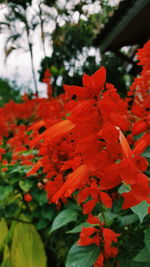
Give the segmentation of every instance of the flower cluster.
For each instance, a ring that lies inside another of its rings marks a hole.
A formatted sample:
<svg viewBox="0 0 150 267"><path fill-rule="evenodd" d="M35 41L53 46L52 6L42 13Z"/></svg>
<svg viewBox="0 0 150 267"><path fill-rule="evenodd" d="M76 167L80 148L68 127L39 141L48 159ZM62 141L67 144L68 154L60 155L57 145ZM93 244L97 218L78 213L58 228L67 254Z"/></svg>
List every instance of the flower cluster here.
<svg viewBox="0 0 150 267"><path fill-rule="evenodd" d="M108 227L102 212L103 209L112 209L116 199L122 201L121 209L125 210L137 205L143 201L150 203L149 192L149 179L145 173L148 167L148 162L141 154L150 144L150 97L149 93L150 67L149 62L150 40L142 49L138 51L138 56L143 67L141 76L135 79L129 91L127 99L122 99L113 85L106 82L106 71L103 66L91 76L83 74L83 87L64 85L64 94L54 98L52 96L52 88L50 82L51 75L47 69L45 74L44 81L48 86L48 99L44 99L35 98L31 100L26 96L23 99L23 103L18 104L11 102L5 105L0 111L1 118L0 123L0 153L3 167L7 167L8 163L3 154L7 151L2 147L5 141L8 149L13 154L8 164L12 165L18 162L22 165L32 166L25 176L37 178L37 186L47 192L48 203L55 203L60 209L61 203L66 203L69 198L73 198L82 209L82 213L88 217L87 221L91 226L82 228L78 245L83 246L94 244L101 248L101 252L94 266L102 266L110 258L116 257L118 250L116 244L120 235ZM25 153L35 148L39 151L35 159L34 154ZM28 192L24 197L25 201L30 202L33 198ZM119 189L123 184L128 190L120 193ZM39 170L42 170L42 179ZM139 138L136 137L140 134Z"/></svg>

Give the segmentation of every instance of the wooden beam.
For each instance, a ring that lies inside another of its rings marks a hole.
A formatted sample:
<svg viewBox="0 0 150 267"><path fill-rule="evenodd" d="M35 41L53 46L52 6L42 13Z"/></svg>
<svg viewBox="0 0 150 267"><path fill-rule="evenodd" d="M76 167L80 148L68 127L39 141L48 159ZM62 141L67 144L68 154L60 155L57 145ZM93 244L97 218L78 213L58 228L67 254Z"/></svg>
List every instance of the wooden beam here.
<svg viewBox="0 0 150 267"><path fill-rule="evenodd" d="M105 39L100 45L100 49L101 53L103 53L116 37L120 34L122 30L130 24L130 23L140 12L150 1L148 0L138 0L132 8L130 8L127 14L121 19L113 30L108 35Z"/></svg>

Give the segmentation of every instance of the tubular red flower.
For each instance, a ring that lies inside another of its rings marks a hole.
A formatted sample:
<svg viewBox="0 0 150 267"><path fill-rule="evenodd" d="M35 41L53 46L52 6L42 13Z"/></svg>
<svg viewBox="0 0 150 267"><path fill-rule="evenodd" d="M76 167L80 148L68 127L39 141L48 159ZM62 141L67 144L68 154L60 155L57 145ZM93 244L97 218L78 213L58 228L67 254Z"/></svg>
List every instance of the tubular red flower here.
<svg viewBox="0 0 150 267"><path fill-rule="evenodd" d="M127 140L119 128L119 138L123 153L124 157L128 159L130 159L132 155L132 152L129 145Z"/></svg>
<svg viewBox="0 0 150 267"><path fill-rule="evenodd" d="M45 131L36 138L30 142L31 146L36 144L37 142L46 137L48 137L50 139L57 138L55 137L60 137L72 130L76 125L71 121L69 120L64 120L52 126Z"/></svg>
<svg viewBox="0 0 150 267"><path fill-rule="evenodd" d="M73 173L69 175L66 181L57 193L55 193L52 199L52 202L58 203L57 202L60 198L64 196L67 197L71 195L78 187L83 180L84 180L84 183L86 183L88 175L88 166L85 164L82 165L76 169Z"/></svg>

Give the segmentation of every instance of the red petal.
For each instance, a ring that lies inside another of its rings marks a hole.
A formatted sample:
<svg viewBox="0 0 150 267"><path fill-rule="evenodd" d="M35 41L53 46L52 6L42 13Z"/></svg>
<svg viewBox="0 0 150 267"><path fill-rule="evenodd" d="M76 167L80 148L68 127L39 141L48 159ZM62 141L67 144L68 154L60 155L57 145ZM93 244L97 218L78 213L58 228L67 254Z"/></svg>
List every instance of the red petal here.
<svg viewBox="0 0 150 267"><path fill-rule="evenodd" d="M79 204L83 202L88 198L89 194L89 188L87 187L85 188L78 193L78 202Z"/></svg>
<svg viewBox="0 0 150 267"><path fill-rule="evenodd" d="M88 176L88 168L86 164L84 164L82 165L76 169L73 173L69 175L66 181L57 193L53 196L52 201L53 202L57 202L59 198L63 197L63 196L67 197L71 195L78 187L80 183L84 180L85 180L85 183Z"/></svg>
<svg viewBox="0 0 150 267"><path fill-rule="evenodd" d="M87 214L91 212L94 208L96 204L96 201L95 200L91 200L87 202L83 205L83 214Z"/></svg>
<svg viewBox="0 0 150 267"><path fill-rule="evenodd" d="M89 96L87 89L83 87L76 86L72 86L64 85L65 92L66 90L70 96L75 95L79 97L83 97L84 98Z"/></svg>
<svg viewBox="0 0 150 267"><path fill-rule="evenodd" d="M107 208L111 208L112 206L112 200L108 194L104 192L100 192L100 197L102 202Z"/></svg>
<svg viewBox="0 0 150 267"><path fill-rule="evenodd" d="M99 95L101 90L103 89L105 81L106 81L106 69L103 67L100 68L100 69L96 71L92 77L94 86L94 90L97 97Z"/></svg>

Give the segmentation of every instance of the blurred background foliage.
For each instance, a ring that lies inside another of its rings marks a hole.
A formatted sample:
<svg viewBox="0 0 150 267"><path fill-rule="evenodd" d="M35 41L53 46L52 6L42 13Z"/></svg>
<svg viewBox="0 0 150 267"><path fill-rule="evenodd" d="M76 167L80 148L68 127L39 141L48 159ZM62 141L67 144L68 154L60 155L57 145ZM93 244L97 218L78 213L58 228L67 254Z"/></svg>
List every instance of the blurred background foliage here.
<svg viewBox="0 0 150 267"><path fill-rule="evenodd" d="M40 0L36 1L32 0L25 1L21 0L1 0L1 8L7 10L4 15L0 23L0 31L8 34L5 45L5 53L6 59L12 52L20 49L24 52L29 52L30 54L31 63L34 85L36 94L39 91L35 73L36 73L34 58L36 59L36 55L34 55L34 35L38 36L41 43L41 48L43 52L43 57L41 60L41 65L39 71L39 80L42 82L45 70L49 68L52 74L53 95L55 96L62 92L63 92L63 84L71 84L81 85L82 81L81 77L84 72L91 74L103 64L107 69L107 81L113 83L118 89L121 96L126 96L126 88L132 78L131 76L125 74L126 72L126 66L123 59L117 58L113 52L101 54L99 48L94 47L93 42L97 35L104 26L104 25L117 7L117 1L112 5L109 0L96 1L92 0L73 1L71 0L67 1L53 0L49 1L45 0ZM51 47L51 55L47 51L47 46ZM6 90L1 89L4 95ZM12 99L11 94L10 95L10 99Z"/></svg>
<svg viewBox="0 0 150 267"><path fill-rule="evenodd" d="M8 81L10 80L0 78L0 107L2 106L10 100L14 100L15 102L19 102L20 100L20 93L21 89L16 83L16 81Z"/></svg>

